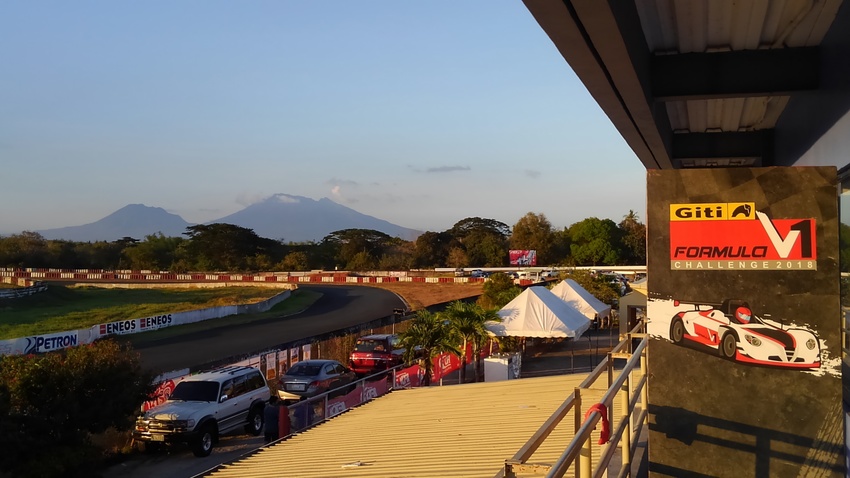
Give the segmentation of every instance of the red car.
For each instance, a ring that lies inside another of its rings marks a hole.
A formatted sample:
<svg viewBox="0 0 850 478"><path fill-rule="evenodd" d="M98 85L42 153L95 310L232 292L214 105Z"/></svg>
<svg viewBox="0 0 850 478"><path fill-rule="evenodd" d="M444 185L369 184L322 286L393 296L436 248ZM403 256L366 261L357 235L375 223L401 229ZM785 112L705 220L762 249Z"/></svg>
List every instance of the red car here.
<svg viewBox="0 0 850 478"><path fill-rule="evenodd" d="M406 349L400 348L398 336L391 334L374 334L360 337L357 341L354 349L351 353L349 359L350 368L358 375L368 375L397 366L403 363L403 355Z"/></svg>

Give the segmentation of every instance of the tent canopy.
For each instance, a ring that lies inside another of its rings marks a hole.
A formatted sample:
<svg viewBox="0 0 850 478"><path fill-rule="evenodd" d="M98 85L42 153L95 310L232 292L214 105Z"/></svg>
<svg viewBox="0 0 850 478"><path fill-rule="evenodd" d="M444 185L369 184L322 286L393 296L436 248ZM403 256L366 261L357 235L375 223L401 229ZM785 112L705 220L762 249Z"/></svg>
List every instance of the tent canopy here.
<svg viewBox="0 0 850 478"><path fill-rule="evenodd" d="M609 316L611 307L603 303L572 279L565 279L555 286L551 292L589 319L593 319L595 315L599 319Z"/></svg>
<svg viewBox="0 0 850 478"><path fill-rule="evenodd" d="M535 337L570 337L579 338L590 326L590 320L544 287L540 286L533 286L528 288L501 309L498 314L504 321L500 323L490 323L485 326L493 335L500 336Z"/></svg>

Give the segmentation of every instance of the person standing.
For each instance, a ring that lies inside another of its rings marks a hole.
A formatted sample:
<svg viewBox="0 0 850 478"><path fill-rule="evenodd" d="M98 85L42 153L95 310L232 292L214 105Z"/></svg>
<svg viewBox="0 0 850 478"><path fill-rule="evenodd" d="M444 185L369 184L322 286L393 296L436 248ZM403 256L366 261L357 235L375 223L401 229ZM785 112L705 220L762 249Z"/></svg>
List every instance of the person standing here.
<svg viewBox="0 0 850 478"><path fill-rule="evenodd" d="M278 398L276 395L272 395L264 409L264 421L265 443L269 443L279 439L279 431L280 409L278 402Z"/></svg>

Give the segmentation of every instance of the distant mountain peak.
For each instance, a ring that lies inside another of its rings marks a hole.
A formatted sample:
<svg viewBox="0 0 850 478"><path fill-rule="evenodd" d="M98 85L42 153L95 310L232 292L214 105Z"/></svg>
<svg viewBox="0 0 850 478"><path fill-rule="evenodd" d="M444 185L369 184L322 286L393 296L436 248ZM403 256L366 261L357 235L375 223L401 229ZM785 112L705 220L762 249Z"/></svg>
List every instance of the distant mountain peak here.
<svg viewBox="0 0 850 478"><path fill-rule="evenodd" d="M316 200L310 198L282 193L277 193L228 216L207 223L227 223L251 229L261 237L289 242L319 241L332 232L347 229L370 229L407 240L413 240L421 233L356 211L327 198ZM38 231L45 239L61 239L80 242L113 241L127 236L142 240L147 236L160 233L169 237L182 237L190 223L160 207L153 207L142 204L129 204L100 220L90 224Z"/></svg>
<svg viewBox="0 0 850 478"><path fill-rule="evenodd" d="M160 207L153 207L142 204L129 204L101 219L89 224L37 231L46 239L59 239L80 242L112 241L127 237L143 240L146 236L160 233L169 237L180 237L191 224L184 220L178 215L170 213Z"/></svg>
<svg viewBox="0 0 850 478"><path fill-rule="evenodd" d="M277 202L287 204L296 204L301 202L305 200L311 200L308 198L299 196L295 196L283 193L278 193L273 195L261 202Z"/></svg>

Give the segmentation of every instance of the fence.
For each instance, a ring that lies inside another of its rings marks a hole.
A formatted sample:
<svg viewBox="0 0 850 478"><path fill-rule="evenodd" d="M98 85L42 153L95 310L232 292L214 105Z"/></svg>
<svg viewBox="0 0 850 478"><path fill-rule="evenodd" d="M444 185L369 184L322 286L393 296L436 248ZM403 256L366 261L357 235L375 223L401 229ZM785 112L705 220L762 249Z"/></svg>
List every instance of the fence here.
<svg viewBox="0 0 850 478"><path fill-rule="evenodd" d="M631 476L631 467L642 428L648 425L647 398L647 335L638 331L645 330L642 322L624 337L607 356L526 443L523 447L510 458L505 460L504 469L497 473L496 478L511 478L522 472L545 473L547 477L563 477L572 466L576 478L597 478L608 474L610 465L619 445L621 449L621 459L617 477ZM530 458L556 427L572 410L574 417L574 437L563 453L554 464L530 463ZM586 416L582 416L582 391L590 388L603 374L607 375L608 389L600 401L586 409ZM601 420L603 424L599 442L604 445L597 463L593 464L592 433ZM628 359L616 380L614 376L614 359ZM604 434L610 423L616 426L609 438ZM620 416L614 414L614 399L619 400ZM636 347L633 343L635 338L641 339ZM638 399L641 406L636 417Z"/></svg>

